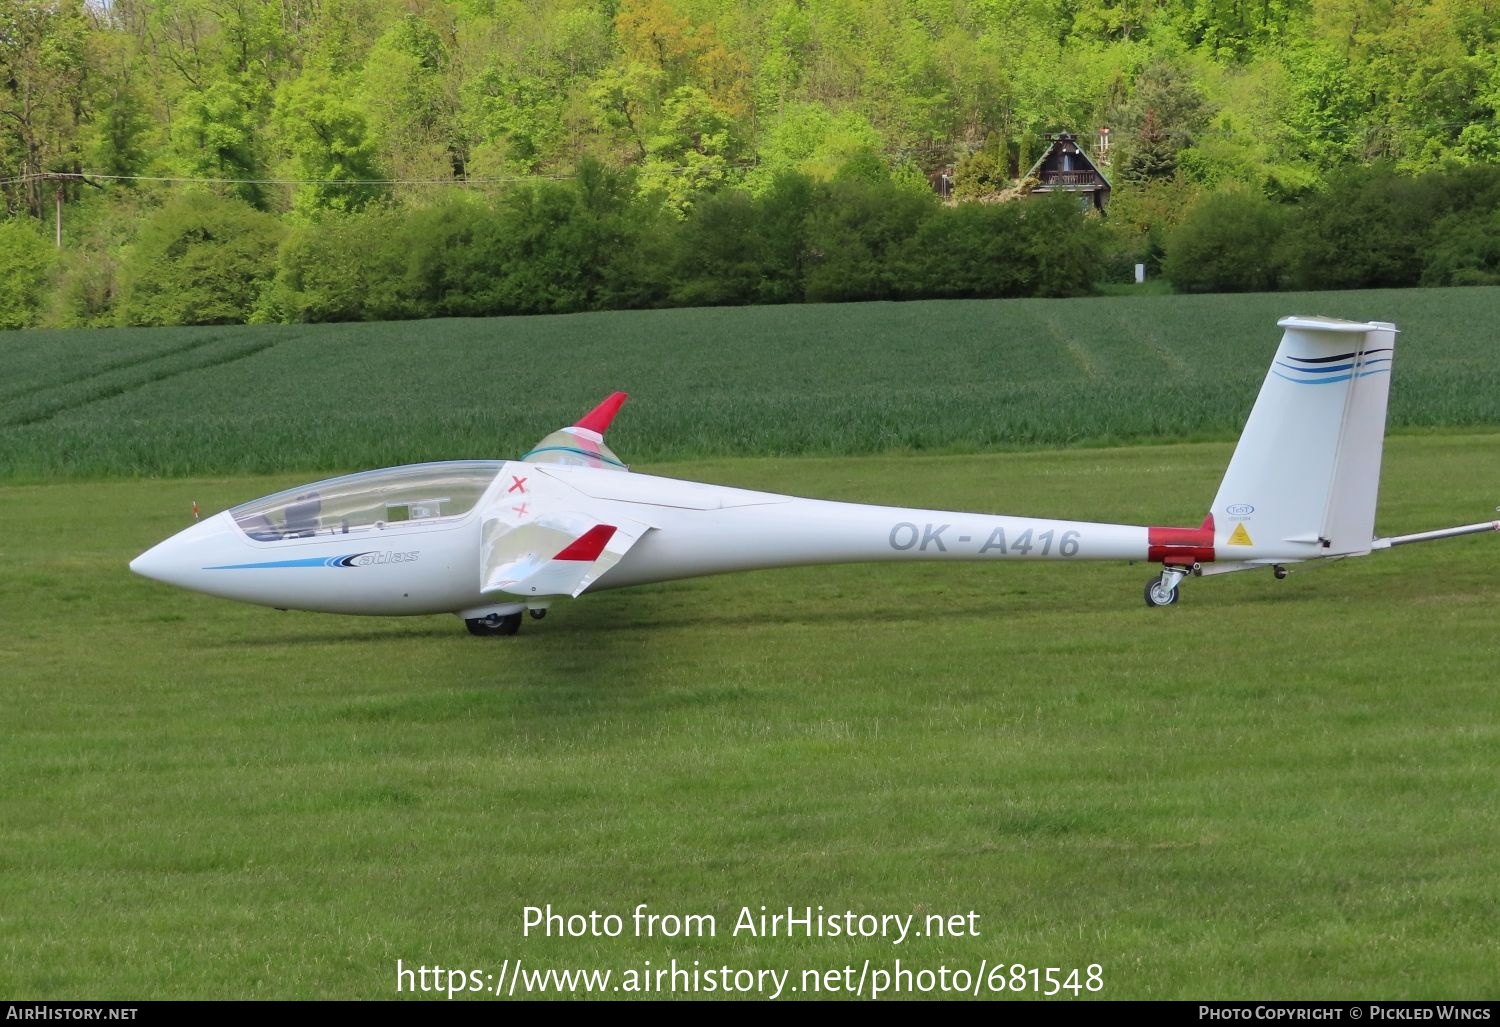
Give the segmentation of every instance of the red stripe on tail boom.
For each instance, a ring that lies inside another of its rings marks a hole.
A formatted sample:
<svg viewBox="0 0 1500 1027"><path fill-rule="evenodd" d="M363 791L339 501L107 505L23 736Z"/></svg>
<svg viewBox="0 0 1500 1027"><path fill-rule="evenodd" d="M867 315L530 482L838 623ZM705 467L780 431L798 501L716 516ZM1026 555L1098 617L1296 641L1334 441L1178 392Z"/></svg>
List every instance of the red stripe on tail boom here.
<svg viewBox="0 0 1500 1027"><path fill-rule="evenodd" d="M1211 512L1205 519L1201 527L1196 529L1152 526L1148 528L1149 561L1179 566L1189 566L1194 563L1214 562L1215 558L1214 542L1215 528L1213 516Z"/></svg>
<svg viewBox="0 0 1500 1027"><path fill-rule="evenodd" d="M552 559L564 561L592 562L596 560L616 531L616 526L599 524L591 528L568 545Z"/></svg>

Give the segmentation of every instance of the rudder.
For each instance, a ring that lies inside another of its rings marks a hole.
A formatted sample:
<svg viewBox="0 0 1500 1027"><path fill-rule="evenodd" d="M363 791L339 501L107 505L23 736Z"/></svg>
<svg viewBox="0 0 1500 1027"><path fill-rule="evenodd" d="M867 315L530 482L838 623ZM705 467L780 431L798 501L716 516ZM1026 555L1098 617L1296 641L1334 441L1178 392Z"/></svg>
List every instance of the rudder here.
<svg viewBox="0 0 1500 1027"><path fill-rule="evenodd" d="M1278 321L1285 332L1211 509L1219 559L1304 559L1369 552L1373 535L1390 377L1398 331L1393 324L1294 316Z"/></svg>

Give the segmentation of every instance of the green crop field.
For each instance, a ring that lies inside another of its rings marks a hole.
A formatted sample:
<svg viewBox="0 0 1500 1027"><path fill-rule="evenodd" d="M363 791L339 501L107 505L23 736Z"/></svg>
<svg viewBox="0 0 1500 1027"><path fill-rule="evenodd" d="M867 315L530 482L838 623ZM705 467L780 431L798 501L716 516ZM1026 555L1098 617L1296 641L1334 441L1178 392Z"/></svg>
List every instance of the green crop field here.
<svg viewBox="0 0 1500 1027"><path fill-rule="evenodd" d="M1396 321L1404 332L1391 413L1395 428L1500 425L1500 362L1494 359L1500 288L1478 289L1187 297L1164 296L687 310L550 317L313 326L13 333L0 338L0 476L19 481L75 476L336 470L462 456L516 456L553 425L570 422L610 390L625 389L634 398L615 428L619 449L637 462L739 455L847 454L918 450L955 451L1235 437L1279 340L1276 318L1294 312Z"/></svg>
<svg viewBox="0 0 1500 1027"><path fill-rule="evenodd" d="M673 312L424 324L9 335L0 352L0 995L15 998L395 998L401 964L478 972L610 970L610 988L668 966L788 973L782 998L808 995L808 972L962 971L1098 967L1102 998L1496 998L1500 838L1500 536L1471 536L1313 568L1189 580L1177 607L1145 607L1146 565L868 565L734 575L585 596L507 639L472 639L456 617L385 619L286 613L207 598L129 575L128 559L184 526L193 500L208 513L326 472L412 459L516 453L617 386L634 393L610 441L643 471L832 499L1141 523L1196 523L1207 506L1279 335L1274 318L1295 311L1395 320L1403 329L1377 527L1390 535L1491 518L1500 498L1500 406L1486 289L1293 297L1170 297ZM912 916L975 914L961 936L766 938L733 932L742 909ZM621 915L620 937L551 937L522 931L525 907L550 905L559 913ZM641 902L655 914L717 918L713 937L636 937L630 915ZM1091 448L1091 439L1151 439L1159 445Z"/></svg>

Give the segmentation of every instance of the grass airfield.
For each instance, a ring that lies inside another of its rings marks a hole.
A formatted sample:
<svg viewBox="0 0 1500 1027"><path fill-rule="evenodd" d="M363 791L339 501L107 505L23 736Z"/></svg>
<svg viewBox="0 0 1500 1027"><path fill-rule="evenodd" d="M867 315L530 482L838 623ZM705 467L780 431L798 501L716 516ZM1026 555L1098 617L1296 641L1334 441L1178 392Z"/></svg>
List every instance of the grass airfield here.
<svg viewBox="0 0 1500 1027"><path fill-rule="evenodd" d="M605 593L562 605L512 639L471 639L456 618L366 619L275 612L178 591L128 574L128 559L186 524L193 499L207 513L306 479L276 476L1 485L0 670L0 993L17 998L395 998L395 961L492 972L516 957L537 968L637 969L645 962L828 970L851 965L1103 967L1105 998L1495 998L1500 917L1500 672L1500 537L1482 536L1413 547L1271 579L1270 572L1188 581L1178 607L1146 608L1146 565L887 565L767 572ZM836 499L1148 523L1198 523L1232 449L1219 443L970 456L744 459L640 466L649 472ZM1490 518L1500 499L1500 434L1394 436L1387 445L1379 530L1392 534ZM979 937L881 940L731 937L741 906L883 913L979 913ZM657 913L717 915L713 939L522 938L523 906L626 915L642 901Z"/></svg>

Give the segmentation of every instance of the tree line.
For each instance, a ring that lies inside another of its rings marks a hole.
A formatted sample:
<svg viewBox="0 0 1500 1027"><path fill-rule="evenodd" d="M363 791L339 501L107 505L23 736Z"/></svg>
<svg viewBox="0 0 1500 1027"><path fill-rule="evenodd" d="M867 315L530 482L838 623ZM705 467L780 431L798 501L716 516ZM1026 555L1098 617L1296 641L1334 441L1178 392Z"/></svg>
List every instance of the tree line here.
<svg viewBox="0 0 1500 1027"><path fill-rule="evenodd" d="M78 266L63 275L51 299L62 323L151 325L372 320L569 312L657 307L949 297L1066 296L1087 293L1101 268L1105 230L1065 195L1027 203L945 207L923 182L906 184L867 168L822 182L796 171L783 172L760 196L729 187L702 197L684 218L669 213L656 194L639 192L634 174L585 159L572 179L529 183L497 198L457 191L421 207L375 207L311 224L290 226L238 198L201 190L182 191L144 217L118 269ZM30 267L34 303L47 289L50 243L23 226L0 227L0 262ZM25 273L0 286L0 319L23 316Z"/></svg>
<svg viewBox="0 0 1500 1027"><path fill-rule="evenodd" d="M1069 266L1096 260L1093 280L1121 278L1136 261L1165 272L1169 241L1194 231L1188 215L1213 204L1253 228L1348 189L1364 168L1412 183L1500 160L1500 6L1493 0L941 0L623 0L4 0L0 20L0 324L110 324L157 316L142 269L172 262L160 239L193 210L245 233L235 258L255 274L227 278L217 258L208 265L196 317L325 317L326 302L299 299L297 263L322 245L414 256L422 230L448 231L473 214L476 233L526 228L589 205L601 179L621 198L615 226L650 252L653 282L591 284L553 307L929 295L1063 291L1045 253L976 272L989 222L1011 255L1032 211L944 213L916 194L929 177L949 167L960 200L1007 197L1055 130L1111 129L1107 171L1116 187L1108 226L1088 225L1058 237ZM547 289L569 279L543 245L486 235L476 243L497 259L485 299L456 303L411 268L360 271L385 291L361 301L358 316L410 316L460 305L503 311L541 304L517 277L534 262ZM1459 223L1417 279L1484 280L1495 264ZM682 257L743 225L750 234L737 252ZM1314 262L1284 258L1264 280L1301 281ZM64 241L61 254L41 249L60 201ZM718 277L661 278L702 267L695 259L720 260ZM1214 286L1178 261L1181 288ZM917 228L946 253L919 254ZM201 197L177 179L213 180ZM820 209L796 216L793 192ZM769 244L767 222L793 233ZM600 239L574 238L598 258ZM749 288L750 267L770 268Z"/></svg>
<svg viewBox="0 0 1500 1027"><path fill-rule="evenodd" d="M1500 285L1500 164L1452 168L1416 176L1400 175L1388 166L1352 167L1334 174L1324 190L1298 204L1277 204L1241 186L1208 193L1195 203L1165 241L1162 258L1165 274L1179 290L1215 292L1378 288L1382 287Z"/></svg>
<svg viewBox="0 0 1500 1027"><path fill-rule="evenodd" d="M1238 185L1201 194L1156 243L1125 218L1100 219L1065 194L998 203L942 204L924 182L903 181L876 164L845 167L826 183L797 171L782 172L761 195L728 186L702 196L685 216L675 216L654 193L641 193L633 173L585 159L572 179L534 181L497 197L459 191L419 207L379 206L305 225L290 225L241 199L201 189L182 191L144 215L118 268L77 264L58 277L51 243L25 224L0 225L0 264L12 269L0 283L0 323L16 326L47 303L55 323L152 325L379 320L771 303L1082 295L1110 281L1129 282L1137 262L1150 261L1179 291L1252 291L1500 284L1500 164L1406 176L1383 166L1350 169L1298 203L1277 203Z"/></svg>

